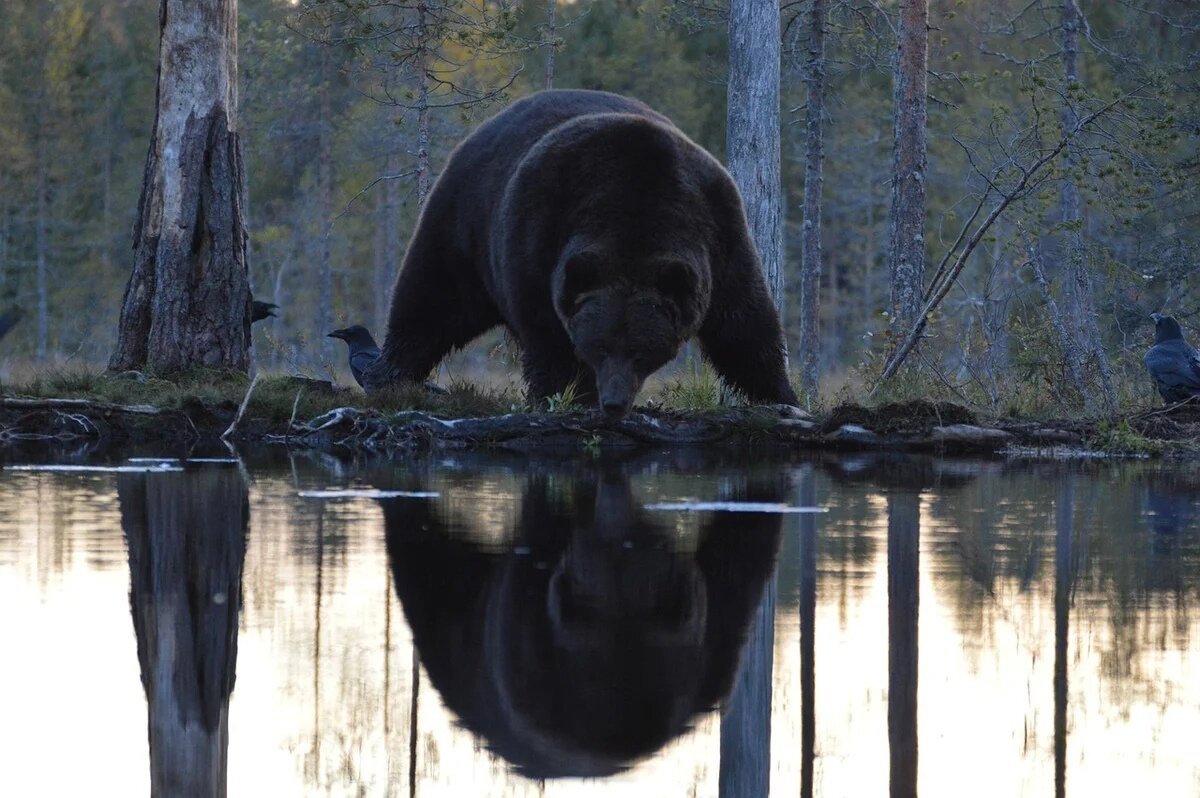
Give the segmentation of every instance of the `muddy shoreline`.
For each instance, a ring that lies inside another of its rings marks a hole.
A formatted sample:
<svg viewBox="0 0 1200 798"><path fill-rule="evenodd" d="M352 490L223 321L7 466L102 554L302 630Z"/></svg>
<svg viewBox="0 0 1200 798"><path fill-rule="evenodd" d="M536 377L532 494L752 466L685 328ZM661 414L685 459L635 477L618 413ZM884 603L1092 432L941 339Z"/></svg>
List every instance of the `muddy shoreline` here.
<svg viewBox="0 0 1200 798"><path fill-rule="evenodd" d="M1154 408L1112 420L1066 419L1044 421L984 418L962 406L944 402L915 401L870 408L846 404L814 416L788 407L732 408L714 412L640 410L617 422L594 412L556 413L515 413L497 416L450 419L419 411L388 413L341 406L314 418L271 422L246 416L227 437L230 442L313 448L395 452L480 448L526 451L555 450L593 451L684 446L810 451L883 451L1064 456L1129 455L1200 459L1200 405ZM238 413L230 403L192 405L169 409L77 399L29 399L0 397L0 448L27 448L39 442L88 443L94 447L160 445L171 448L219 445Z"/></svg>

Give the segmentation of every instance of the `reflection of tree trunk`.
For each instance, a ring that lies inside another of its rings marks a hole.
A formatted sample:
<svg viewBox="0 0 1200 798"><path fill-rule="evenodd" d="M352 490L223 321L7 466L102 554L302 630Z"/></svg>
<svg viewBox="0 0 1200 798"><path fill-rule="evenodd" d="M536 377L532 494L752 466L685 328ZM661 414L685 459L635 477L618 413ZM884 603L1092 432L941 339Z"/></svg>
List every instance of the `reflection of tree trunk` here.
<svg viewBox="0 0 1200 798"><path fill-rule="evenodd" d="M321 707L320 674L321 650L324 542L324 503L318 507L316 530L316 561L314 621L313 668L313 733L310 752L310 763L314 773L319 772L321 735L320 728Z"/></svg>
<svg viewBox="0 0 1200 798"><path fill-rule="evenodd" d="M412 682L409 733L409 792L410 798L415 798L416 794L417 760L419 727L418 721L419 715L420 665L419 655L414 642L412 650Z"/></svg>
<svg viewBox="0 0 1200 798"><path fill-rule="evenodd" d="M719 793L722 798L745 798L768 795L770 770L770 738L774 629L776 598L776 576L772 576L766 587L744 650L740 669L725 712L721 720L720 741Z"/></svg>
<svg viewBox="0 0 1200 798"><path fill-rule="evenodd" d="M801 514L800 519L799 616L800 620L801 692L802 711L801 722L801 798L811 798L814 794L815 724L815 616L817 569L816 532L816 514ZM815 478L811 470L801 480L799 501L802 506L810 507L816 504Z"/></svg>
<svg viewBox="0 0 1200 798"><path fill-rule="evenodd" d="M919 495L914 492L893 492L888 498L889 683L888 702L888 729L890 749L890 795L894 798L915 798L917 791L918 746L917 741L917 708L919 579Z"/></svg>
<svg viewBox="0 0 1200 798"><path fill-rule="evenodd" d="M1073 540L1073 504L1074 484L1070 475L1064 477L1059 489L1056 505L1055 593L1054 725L1055 785L1056 798L1065 797L1067 725L1068 649L1069 613L1072 575L1071 571Z"/></svg>
<svg viewBox="0 0 1200 798"><path fill-rule="evenodd" d="M248 490L236 468L214 468L198 472L120 475L118 490L123 529L128 543L131 580L130 601L142 680L147 697L152 796L226 796L228 735L228 701L234 684L242 574L248 517Z"/></svg>

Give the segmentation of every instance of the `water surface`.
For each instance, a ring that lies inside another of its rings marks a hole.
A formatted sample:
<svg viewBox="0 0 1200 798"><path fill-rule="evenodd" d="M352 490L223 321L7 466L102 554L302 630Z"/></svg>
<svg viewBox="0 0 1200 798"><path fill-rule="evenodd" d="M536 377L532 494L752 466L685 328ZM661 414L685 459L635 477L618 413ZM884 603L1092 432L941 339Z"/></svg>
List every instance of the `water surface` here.
<svg viewBox="0 0 1200 798"><path fill-rule="evenodd" d="M0 795L112 795L351 796L564 795L737 796L770 795L1079 796L1124 794L1200 795L1200 468L1157 464L1037 464L867 456L812 460L687 453L610 458L452 454L388 461L273 450L199 462L73 455L56 463L121 466L120 471L0 470ZM38 458L9 455L9 465L34 465Z"/></svg>

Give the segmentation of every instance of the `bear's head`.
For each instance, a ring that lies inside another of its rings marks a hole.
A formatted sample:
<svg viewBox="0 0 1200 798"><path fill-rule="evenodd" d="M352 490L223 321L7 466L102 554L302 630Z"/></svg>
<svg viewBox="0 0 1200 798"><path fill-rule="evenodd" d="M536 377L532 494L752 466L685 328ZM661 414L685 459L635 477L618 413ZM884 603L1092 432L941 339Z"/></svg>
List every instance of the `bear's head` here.
<svg viewBox="0 0 1200 798"><path fill-rule="evenodd" d="M708 297L708 276L700 257L688 255L653 256L648 258L615 256L597 249L577 249L562 258L554 279L554 307L570 338L578 358L593 370L600 408L611 417L618 418L627 413L646 378L674 358L683 342L694 335L703 317Z"/></svg>

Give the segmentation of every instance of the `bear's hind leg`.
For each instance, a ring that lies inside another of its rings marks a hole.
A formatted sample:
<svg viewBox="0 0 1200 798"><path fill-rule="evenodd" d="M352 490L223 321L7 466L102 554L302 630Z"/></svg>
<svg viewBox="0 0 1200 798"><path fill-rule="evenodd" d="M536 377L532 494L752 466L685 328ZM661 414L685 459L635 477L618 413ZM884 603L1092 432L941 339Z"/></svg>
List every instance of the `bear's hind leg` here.
<svg viewBox="0 0 1200 798"><path fill-rule="evenodd" d="M420 258L418 252L410 250L394 288L387 333L380 358L366 375L368 388L375 389L396 382L422 382L443 358L501 322L501 317L482 283L469 268L459 268L431 258Z"/></svg>

